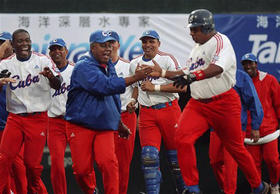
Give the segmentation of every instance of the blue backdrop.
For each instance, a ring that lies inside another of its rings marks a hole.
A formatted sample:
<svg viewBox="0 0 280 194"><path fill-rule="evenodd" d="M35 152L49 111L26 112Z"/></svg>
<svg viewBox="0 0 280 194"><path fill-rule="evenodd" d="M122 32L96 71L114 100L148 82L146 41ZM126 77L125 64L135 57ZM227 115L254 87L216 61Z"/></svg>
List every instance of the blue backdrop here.
<svg viewBox="0 0 280 194"><path fill-rule="evenodd" d="M237 59L238 68L242 68L240 61L241 57L246 53L251 52L257 56L258 60L258 66L260 70L273 74L280 82L280 18L280 14L254 14L250 15L236 14L216 14L214 17L217 31L226 34L230 39L235 50Z"/></svg>

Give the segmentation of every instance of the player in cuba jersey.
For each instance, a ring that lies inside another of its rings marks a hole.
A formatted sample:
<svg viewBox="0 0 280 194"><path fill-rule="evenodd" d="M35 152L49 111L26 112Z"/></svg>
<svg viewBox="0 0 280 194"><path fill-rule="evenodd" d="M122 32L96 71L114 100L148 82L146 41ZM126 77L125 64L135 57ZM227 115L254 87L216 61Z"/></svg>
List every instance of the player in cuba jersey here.
<svg viewBox="0 0 280 194"><path fill-rule="evenodd" d="M31 51L31 41L29 33L23 29L17 29L12 36L12 44L15 54L0 62L0 71L4 70L8 70L11 78L6 78L0 80L0 86L7 84L6 91L6 107L9 114L1 142L0 149L0 194L7 183L7 179L11 165L24 143L24 153L23 157L26 168L26 172L28 184L28 189L30 193L37 193L41 190L40 179L42 168L40 164L46 139L47 119L47 109L51 103L50 90L52 88L59 89L61 84L61 78L54 64L47 56L40 54Z"/></svg>
<svg viewBox="0 0 280 194"><path fill-rule="evenodd" d="M48 122L49 124L47 134L47 141L50 152L51 160L51 181L54 193L57 194L67 194L67 188L65 172L64 165L64 156L67 143L66 130L66 122L64 118L66 107L67 95L70 88L70 78L74 67L74 63L68 61L66 57L67 57L68 51L65 43L63 39L59 38L52 40L49 44L49 54L51 58L58 68L63 79L60 89L51 89L51 104L48 110Z"/></svg>

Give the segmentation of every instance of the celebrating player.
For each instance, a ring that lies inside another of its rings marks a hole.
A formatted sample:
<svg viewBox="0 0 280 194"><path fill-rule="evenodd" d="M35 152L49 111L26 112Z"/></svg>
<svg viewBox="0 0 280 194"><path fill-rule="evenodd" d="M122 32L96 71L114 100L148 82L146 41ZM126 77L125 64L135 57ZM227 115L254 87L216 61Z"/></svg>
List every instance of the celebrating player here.
<svg viewBox="0 0 280 194"><path fill-rule="evenodd" d="M66 122L64 119L65 111L66 107L67 95L70 88L70 79L74 66L74 64L70 62L66 59L68 52L66 45L63 39L60 38L52 40L49 44L49 54L51 58L54 62L59 70L63 80L62 84L60 89L51 89L51 104L48 110L49 123L47 135L47 140L51 158L51 179L53 190L55 194L67 194L67 189L65 173L64 164L64 156L67 143L66 130Z"/></svg>
<svg viewBox="0 0 280 194"><path fill-rule="evenodd" d="M260 127L260 137L263 138L276 132L279 127L280 111L280 87L277 79L273 76L267 73L258 70L257 60L256 56L251 53L246 53L242 58L242 64L245 71L249 74L252 79L259 97L261 103L263 107L264 115L263 121ZM254 145L246 145L248 150L254 158L260 177L261 175L261 167L263 158L267 166L271 183L271 194L279 194L279 185L278 185L280 173L279 155L278 146L278 135L266 143L258 142ZM253 119L250 119L247 126L247 132L246 137L250 137L250 133L253 129L251 127L251 123L253 123Z"/></svg>
<svg viewBox="0 0 280 194"><path fill-rule="evenodd" d="M29 33L25 30L19 29L12 34L12 44L15 54L6 59L1 61L0 66L0 71L7 69L10 72L13 79L5 78L11 80L1 80L0 85L6 84L9 82L6 89L7 95L7 109L9 114L1 142L0 149L0 193L2 192L7 182L10 166L19 152L24 143L24 163L26 167L26 172L28 183L28 189L30 193L41 193L41 181L40 177L42 169L40 164L46 139L47 117L46 111L50 103L50 97L49 93L51 87L58 89L60 86L61 81L54 69L55 66L49 58L45 56L31 51L31 41Z"/></svg>
<svg viewBox="0 0 280 194"><path fill-rule="evenodd" d="M174 92L185 91L185 89L178 89L174 87L172 81L165 78L154 79L150 77L139 83L139 93L138 100L140 105L139 120L139 133L142 150L141 155L147 194L158 194L160 190L161 173L159 167L160 162L159 159L159 154L162 137L166 150L167 148L167 156L169 164L173 174L175 175L176 181L177 192L181 194L186 188L183 180L181 174L177 159L177 153L175 143L175 132L177 128L177 122L181 112L178 102L178 94ZM137 64L144 64L152 67L155 63L162 68L166 70L176 70L180 67L176 59L172 55L159 51L160 42L160 38L157 32L153 30L143 32L141 38L144 54L131 61L131 74L135 71Z"/></svg>
<svg viewBox="0 0 280 194"><path fill-rule="evenodd" d="M250 138L256 143L259 139L259 129L262 122L263 116L263 110L255 88L250 77L242 70L237 70L236 75L236 84L234 88L237 92L241 100L242 109L241 112L241 120L243 135L244 139L247 123L247 111L249 111L253 122L251 122L252 129ZM228 152L224 147L221 141L215 131L211 131L210 135L209 156L210 160L210 164L213 169L216 178L220 187L225 194L235 194L236 190L237 176L237 164Z"/></svg>
<svg viewBox="0 0 280 194"><path fill-rule="evenodd" d="M95 188L95 183L91 177L93 166L95 160L103 177L104 189L106 194L119 194L119 168L117 159L115 154L114 133L118 128L120 137L129 137L129 131L120 121L121 104L119 94L125 92L126 87L139 80L143 79L151 72L151 68L143 68L139 67L134 75L129 77L124 78L118 77L115 71L114 65L111 61L112 43L109 41L116 40L107 32L99 30L94 32L90 35L90 51L77 62L74 68L71 78L71 87L68 96L65 119L67 120L67 135L69 141L73 163L73 167L76 178L84 193L89 194L96 193Z"/></svg>
<svg viewBox="0 0 280 194"><path fill-rule="evenodd" d="M177 146L179 163L185 183L188 185L189 193L201 193L198 185L199 179L196 163L196 155L194 145L197 139L211 127L213 127L226 149L236 161L253 189L253 193L267 193L269 189L268 183L262 182L258 174L256 166L252 157L246 149L242 140L241 119L241 106L239 97L237 93L233 88L236 81L236 62L235 53L229 39L225 35L215 31L214 25L214 21L212 13L204 9L192 11L188 20L188 27L190 27L190 34L195 42L197 43L192 50L185 69L178 71L168 71L162 70L157 66L153 70L163 77L175 79L174 85L181 88L188 84L191 89L191 98L180 117L178 129L176 133L176 142Z"/></svg>
<svg viewBox="0 0 280 194"><path fill-rule="evenodd" d="M119 172L119 194L126 194L129 180L129 173L130 165L132 158L133 154L135 137L136 129L136 115L135 111L136 107L138 91L138 87L127 86L125 91L126 92L120 95L121 105L121 119L124 124L129 128L131 133L130 138L126 139L120 137L116 131L115 134L115 150L118 161L119 167L120 165ZM116 72L119 77L129 77L129 69L130 65L128 61L125 60L118 55L118 51L120 47L119 40L120 39L118 33L114 31L110 31L108 32L115 40L110 41L112 42L112 61L115 66Z"/></svg>

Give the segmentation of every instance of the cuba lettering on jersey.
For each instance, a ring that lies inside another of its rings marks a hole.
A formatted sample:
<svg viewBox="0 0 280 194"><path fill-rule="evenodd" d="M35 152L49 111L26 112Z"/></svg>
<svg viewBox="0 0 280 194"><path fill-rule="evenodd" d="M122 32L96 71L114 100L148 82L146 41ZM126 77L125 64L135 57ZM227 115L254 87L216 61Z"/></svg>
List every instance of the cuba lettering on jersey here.
<svg viewBox="0 0 280 194"><path fill-rule="evenodd" d="M55 117L63 115L64 117L66 109L67 95L70 89L70 80L72 72L74 68L74 63L70 62L69 62L66 67L60 70L60 75L62 76L63 80L62 84L60 89L57 90L51 89L51 104L48 110L48 116L51 117Z"/></svg>
<svg viewBox="0 0 280 194"><path fill-rule="evenodd" d="M219 66L223 68L223 72L219 75L214 77L194 82L190 85L191 89L191 94L194 99L199 99L210 98L217 95L225 92L232 88L235 84L236 80L236 58L235 53L230 41L226 36L222 34L217 32L212 38L202 45L198 44L194 47L187 62L184 72L193 72L199 70L204 70L212 63Z"/></svg>
<svg viewBox="0 0 280 194"><path fill-rule="evenodd" d="M122 77L125 78L129 76L130 76L129 71L130 65L129 61L126 60L120 57L115 66L116 74L117 72L118 77ZM133 86L131 85L126 87L125 93L121 94L120 93L121 105L121 112L126 111L126 106L130 103L132 95L133 90Z"/></svg>
<svg viewBox="0 0 280 194"><path fill-rule="evenodd" d="M6 95L7 101L6 105L7 107L7 111L11 112L15 114L24 113L41 112L46 111L50 103L50 87L49 80L45 77L38 73L42 72L45 67L49 67L55 76L59 74L55 65L48 56L33 52L32 53L30 58L26 61L18 61L15 54L6 59L2 60L0 63L0 71L7 69L12 73L10 77L16 80L16 82L8 84L6 90Z"/></svg>
<svg viewBox="0 0 280 194"><path fill-rule="evenodd" d="M139 86L139 90L138 99L139 104L146 106L151 106L156 104L163 103L170 101L172 101L179 97L177 93L157 92L149 92L143 91ZM159 65L162 69L171 71L175 71L181 68L181 67L173 55L166 53L162 52L158 52L156 56L153 58ZM143 55L140 56L132 60L130 64L130 74L134 74L137 66L139 64L144 64L152 66L154 65L152 61L153 60L148 60L148 61L143 58ZM165 78L154 78L148 77L147 80L151 81L152 84L161 85L166 85L174 82ZM142 81L139 81L138 84L141 85Z"/></svg>

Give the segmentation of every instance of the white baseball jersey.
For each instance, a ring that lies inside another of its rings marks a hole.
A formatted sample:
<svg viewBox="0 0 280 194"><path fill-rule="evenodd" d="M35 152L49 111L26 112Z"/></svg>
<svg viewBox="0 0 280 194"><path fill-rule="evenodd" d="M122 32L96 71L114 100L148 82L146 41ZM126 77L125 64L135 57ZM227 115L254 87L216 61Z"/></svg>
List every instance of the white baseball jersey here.
<svg viewBox="0 0 280 194"><path fill-rule="evenodd" d="M220 94L227 91L232 88L235 84L236 80L235 76L236 72L236 58L235 53L230 41L226 36L222 34L217 32L210 40L203 44L196 44L192 50L186 66L186 71L192 72L199 70L204 70L212 63L219 66L223 69L222 73L214 77L194 82L190 85L191 89L191 94L194 99L203 99L212 97Z"/></svg>
<svg viewBox="0 0 280 194"><path fill-rule="evenodd" d="M45 77L38 73L42 72L45 67L49 67L55 76L58 75L58 71L55 65L50 58L44 55L38 53L32 52L30 59L26 61L20 61L17 59L15 54L6 59L2 60L0 63L0 71L7 69L11 72L11 76L9 76L17 81L14 83L8 83L6 91L6 98L7 100L6 105L7 111L17 114L22 113L42 112L47 110L47 109L50 104L50 87L49 80Z"/></svg>
<svg viewBox="0 0 280 194"><path fill-rule="evenodd" d="M158 92L152 91L154 92L148 92L141 90L140 86L142 82L143 81L138 81L139 89L138 100L139 104L146 106L150 106L165 102L172 101L179 97L177 93ZM162 69L171 71L175 71L181 68L174 56L171 55L166 53L161 52L157 52L159 53L153 58L159 65ZM140 56L131 61L130 72L130 74L134 74L137 66L139 64L144 64L153 66L154 65L151 59L148 61L143 58L143 56ZM157 85L165 85L169 84L173 82L165 78L148 78L150 77L146 78L146 79L150 80L152 84Z"/></svg>
<svg viewBox="0 0 280 194"><path fill-rule="evenodd" d="M63 116L65 115L66 107L67 96L68 92L70 89L70 85L71 75L74 68L74 63L71 62L67 64L65 68L59 69L61 75L63 79L63 81L61 85L61 88L57 90L53 89L51 89L51 104L48 110L48 116L51 117Z"/></svg>
<svg viewBox="0 0 280 194"><path fill-rule="evenodd" d="M118 76L118 77L122 77L124 78L129 76L130 75L129 72L130 65L129 61L127 61L121 58L120 57L115 66L116 72ZM124 93L120 95L121 103L121 110L122 112L126 111L126 107L131 101L131 100L133 89L132 85L128 86L127 85L126 89L125 93Z"/></svg>

